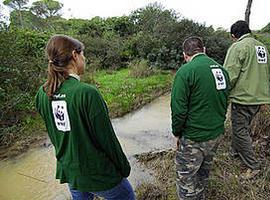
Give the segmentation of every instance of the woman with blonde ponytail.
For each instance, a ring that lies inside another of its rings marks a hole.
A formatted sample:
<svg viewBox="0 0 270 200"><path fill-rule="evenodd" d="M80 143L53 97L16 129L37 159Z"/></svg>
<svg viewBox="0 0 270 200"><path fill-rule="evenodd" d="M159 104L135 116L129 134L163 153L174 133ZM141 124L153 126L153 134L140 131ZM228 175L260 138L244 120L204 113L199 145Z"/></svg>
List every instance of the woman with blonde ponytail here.
<svg viewBox="0 0 270 200"><path fill-rule="evenodd" d="M134 200L135 198L133 190L129 182L126 178L130 173L130 165L125 155L115 134L109 118L106 104L99 92L94 86L80 82L80 75L84 74L85 60L83 53L84 47L82 43L75 39L64 35L56 35L50 38L46 47L46 52L48 59L48 75L46 83L40 88L36 96L36 107L45 122L50 140L54 146L57 162L56 178L60 179L60 183L68 183L73 200L92 200L95 195L112 200Z"/></svg>

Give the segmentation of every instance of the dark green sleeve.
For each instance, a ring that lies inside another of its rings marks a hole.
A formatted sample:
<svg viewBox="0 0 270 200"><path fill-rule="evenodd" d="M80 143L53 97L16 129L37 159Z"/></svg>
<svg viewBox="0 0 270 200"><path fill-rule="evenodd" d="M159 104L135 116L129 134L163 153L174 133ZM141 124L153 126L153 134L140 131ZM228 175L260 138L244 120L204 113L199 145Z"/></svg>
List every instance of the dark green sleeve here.
<svg viewBox="0 0 270 200"><path fill-rule="evenodd" d="M90 123L97 141L102 151L104 151L108 158L113 162L115 166L123 177L128 177L130 173L131 168L129 163L126 157L116 136L109 117L108 114L107 107L103 99L100 94L96 91L94 95L93 93L94 98L91 104L90 105L90 112L92 116L91 117ZM95 113L92 112L94 111Z"/></svg>
<svg viewBox="0 0 270 200"><path fill-rule="evenodd" d="M36 109L38 112L39 114L40 112L40 104L39 106L40 100L40 92L42 88L39 88L39 89L35 97L35 105Z"/></svg>
<svg viewBox="0 0 270 200"><path fill-rule="evenodd" d="M190 89L189 87L187 73L184 71L180 69L175 77L172 89L171 98L171 108L172 128L172 133L176 136L182 136L182 130L187 116L188 108L188 101L190 93Z"/></svg>

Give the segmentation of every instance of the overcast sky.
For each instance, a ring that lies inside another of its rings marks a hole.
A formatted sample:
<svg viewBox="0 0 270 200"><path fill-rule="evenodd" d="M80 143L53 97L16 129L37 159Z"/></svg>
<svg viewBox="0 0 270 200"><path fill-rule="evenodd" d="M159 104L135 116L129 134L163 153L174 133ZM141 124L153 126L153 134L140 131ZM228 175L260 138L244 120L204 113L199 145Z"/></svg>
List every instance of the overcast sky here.
<svg viewBox="0 0 270 200"><path fill-rule="evenodd" d="M58 0L64 4L63 15L66 18L78 18L89 19L95 16L106 17L128 15L134 10L138 8L144 7L150 3L157 2L162 4L166 8L173 9L183 17L194 20L194 21L208 25L213 25L215 28L222 27L229 30L231 24L240 19L244 19L244 15L247 3L248 0L160 0L156 1L152 0ZM250 29L255 30L260 29L267 25L270 21L270 0L253 0L250 19ZM33 3L33 0L29 1Z"/></svg>

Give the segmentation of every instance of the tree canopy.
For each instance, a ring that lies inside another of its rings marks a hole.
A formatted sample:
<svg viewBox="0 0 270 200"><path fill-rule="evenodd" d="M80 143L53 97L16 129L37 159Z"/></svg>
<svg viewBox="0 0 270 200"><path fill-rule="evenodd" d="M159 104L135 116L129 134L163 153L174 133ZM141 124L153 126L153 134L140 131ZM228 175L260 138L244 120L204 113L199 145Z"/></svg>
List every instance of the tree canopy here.
<svg viewBox="0 0 270 200"><path fill-rule="evenodd" d="M33 2L31 8L30 6L30 11L32 12L39 17L44 18L49 18L57 16L61 16L60 15L59 11L62 9L63 5L63 4L57 1L51 0L41 0L39 1Z"/></svg>

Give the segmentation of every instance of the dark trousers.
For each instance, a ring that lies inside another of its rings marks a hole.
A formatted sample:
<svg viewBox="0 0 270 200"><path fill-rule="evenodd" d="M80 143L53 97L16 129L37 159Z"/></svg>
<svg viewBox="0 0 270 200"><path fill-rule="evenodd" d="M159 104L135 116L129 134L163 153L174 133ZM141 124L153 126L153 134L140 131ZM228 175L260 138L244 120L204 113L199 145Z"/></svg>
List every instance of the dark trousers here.
<svg viewBox="0 0 270 200"><path fill-rule="evenodd" d="M251 128L251 123L255 116L258 112L260 108L260 105L244 105L233 103L231 105L231 110L232 132L232 136L231 149L233 152L238 154L246 165L250 168L254 170L260 168L260 164L258 160L256 159L255 154L252 147Z"/></svg>

